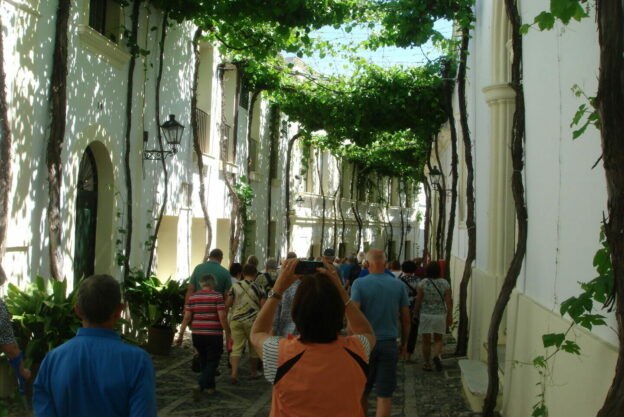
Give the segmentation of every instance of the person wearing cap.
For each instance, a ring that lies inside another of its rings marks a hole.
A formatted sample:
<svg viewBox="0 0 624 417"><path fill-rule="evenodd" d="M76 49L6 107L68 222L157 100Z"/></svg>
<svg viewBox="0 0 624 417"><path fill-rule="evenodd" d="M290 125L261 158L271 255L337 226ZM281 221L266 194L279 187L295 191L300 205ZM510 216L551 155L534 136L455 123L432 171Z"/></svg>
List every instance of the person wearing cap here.
<svg viewBox="0 0 624 417"><path fill-rule="evenodd" d="M341 275L343 279L345 287L350 287L355 279L358 277L361 269L355 254L352 254L347 258L347 262L343 264L339 267Z"/></svg>
<svg viewBox="0 0 624 417"><path fill-rule="evenodd" d="M278 273L277 270L278 264L275 258L270 257L266 259L264 272L259 274L258 275L255 282L264 288L265 292L271 290L277 278Z"/></svg>
<svg viewBox="0 0 624 417"><path fill-rule="evenodd" d="M322 259L320 260L325 263L330 265L334 268L338 275L344 287L344 279L340 271L336 266L334 263L335 259L336 259L335 254L335 250L332 248L328 248L324 250Z"/></svg>

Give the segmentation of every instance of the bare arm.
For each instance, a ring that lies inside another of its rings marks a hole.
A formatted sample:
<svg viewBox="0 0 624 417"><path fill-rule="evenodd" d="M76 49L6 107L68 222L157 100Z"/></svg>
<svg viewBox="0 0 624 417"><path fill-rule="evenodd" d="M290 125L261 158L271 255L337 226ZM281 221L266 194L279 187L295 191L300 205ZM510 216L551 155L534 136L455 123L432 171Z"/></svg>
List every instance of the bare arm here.
<svg viewBox="0 0 624 417"><path fill-rule="evenodd" d="M231 333L229 325L227 319L227 314L225 310L219 310L218 313L219 320L223 329L224 329L225 333L226 339L231 339Z"/></svg>
<svg viewBox="0 0 624 417"><path fill-rule="evenodd" d="M419 287L417 290L417 294L415 298L415 302L414 307L415 311L419 314L422 306L422 302L424 295L424 291L423 289Z"/></svg>
<svg viewBox="0 0 624 417"><path fill-rule="evenodd" d="M263 305L251 329L250 338L251 342L259 356L263 358L263 344L271 335L273 320L280 301L273 297L269 297ZM273 292L281 295L299 278L293 273L299 259L292 259L286 261L283 266L283 270L278 277L273 287Z"/></svg>
<svg viewBox="0 0 624 417"><path fill-rule="evenodd" d="M185 303L187 302L189 297L195 292L195 286L191 284L189 284L187 290L187 291L185 295Z"/></svg>
<svg viewBox="0 0 624 417"><path fill-rule="evenodd" d="M20 356L21 352L16 342L7 344L0 345L0 351L4 352L7 356L10 361L15 360L19 360L18 370L20 374L26 381L30 379L31 375L31 371L23 366L23 360L17 358Z"/></svg>
<svg viewBox="0 0 624 417"><path fill-rule="evenodd" d="M175 344L179 345L182 343L183 337L186 329L188 325L192 320L193 313L192 312L187 310L184 315L183 320L181 324L178 337Z"/></svg>
<svg viewBox="0 0 624 417"><path fill-rule="evenodd" d="M407 354L407 343L409 335L411 324L410 312L408 306L400 307L401 331L401 352L405 357Z"/></svg>
<svg viewBox="0 0 624 417"><path fill-rule="evenodd" d="M447 326L449 327L451 326L453 322L452 303L451 290L449 289L445 292L444 296L445 302L447 309Z"/></svg>
<svg viewBox="0 0 624 417"><path fill-rule="evenodd" d="M227 313L232 306L234 301L235 296L234 295L233 288L230 292L226 293L227 297L225 301L225 309L226 315L227 317Z"/></svg>
<svg viewBox="0 0 624 417"><path fill-rule="evenodd" d="M352 333L365 336L369 342L371 350L375 346L376 340L372 327L360 309L360 303L351 300L346 290L343 286L339 277L335 269L326 264L328 266L323 269L318 269L330 276L334 284L338 290L345 305L345 316L347 320L349 329Z"/></svg>

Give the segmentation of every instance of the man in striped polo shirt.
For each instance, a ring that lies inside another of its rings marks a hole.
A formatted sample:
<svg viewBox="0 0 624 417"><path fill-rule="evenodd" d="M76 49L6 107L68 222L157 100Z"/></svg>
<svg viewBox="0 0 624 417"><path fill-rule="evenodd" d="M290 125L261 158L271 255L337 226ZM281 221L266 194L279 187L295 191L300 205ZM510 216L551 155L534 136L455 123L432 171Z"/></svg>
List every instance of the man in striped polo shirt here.
<svg viewBox="0 0 624 417"><path fill-rule="evenodd" d="M190 323L193 345L199 354L201 372L198 382L200 388L193 390L193 399L198 402L202 393L205 389L208 394L214 393L215 387L215 374L223 349L223 330L227 340L231 338L230 331L227 321L223 296L220 292L215 292L216 280L212 275L208 274L198 278L201 290L190 296L185 307L185 314L176 344L181 344L186 327Z"/></svg>

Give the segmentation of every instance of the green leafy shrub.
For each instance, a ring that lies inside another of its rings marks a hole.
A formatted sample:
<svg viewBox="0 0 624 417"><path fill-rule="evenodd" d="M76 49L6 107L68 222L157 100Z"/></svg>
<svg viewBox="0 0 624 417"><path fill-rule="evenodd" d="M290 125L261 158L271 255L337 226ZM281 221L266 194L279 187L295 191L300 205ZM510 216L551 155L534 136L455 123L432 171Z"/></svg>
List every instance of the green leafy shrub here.
<svg viewBox="0 0 624 417"><path fill-rule="evenodd" d="M142 270L133 269L123 285L124 297L128 305L134 326L140 327L133 329L139 332L149 327L174 328L182 321L184 311L184 298L187 286L186 280L181 282L170 279L162 283L156 276L146 277Z"/></svg>
<svg viewBox="0 0 624 417"><path fill-rule="evenodd" d="M74 311L76 296L75 290L67 294L67 282L50 280L37 276L35 282L28 285L25 289L21 290L13 284L9 284L5 302L9 311L13 316L13 324L16 338L25 355L25 362L27 366L41 362L49 351L70 339L76 334L76 330L81 326L81 322Z"/></svg>

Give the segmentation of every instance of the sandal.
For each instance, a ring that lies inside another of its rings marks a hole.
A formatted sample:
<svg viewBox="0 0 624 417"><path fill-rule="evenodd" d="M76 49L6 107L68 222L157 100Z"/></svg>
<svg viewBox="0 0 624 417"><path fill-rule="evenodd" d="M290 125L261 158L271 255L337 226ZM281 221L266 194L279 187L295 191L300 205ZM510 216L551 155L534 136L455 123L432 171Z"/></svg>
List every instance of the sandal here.
<svg viewBox="0 0 624 417"><path fill-rule="evenodd" d="M440 357L435 357L433 358L433 362L435 366L436 371L440 372L441 371L443 370L443 366Z"/></svg>

